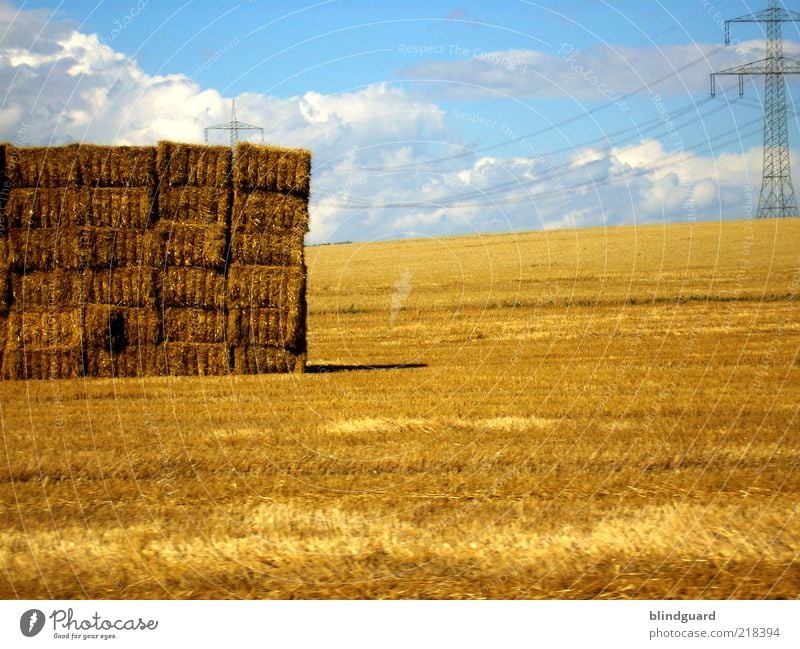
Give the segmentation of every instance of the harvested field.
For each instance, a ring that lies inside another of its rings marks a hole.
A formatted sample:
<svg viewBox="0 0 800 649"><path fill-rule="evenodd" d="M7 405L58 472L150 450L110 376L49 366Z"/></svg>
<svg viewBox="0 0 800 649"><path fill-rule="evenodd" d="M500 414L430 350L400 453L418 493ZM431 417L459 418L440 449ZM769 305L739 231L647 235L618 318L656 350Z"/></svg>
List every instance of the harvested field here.
<svg viewBox="0 0 800 649"><path fill-rule="evenodd" d="M784 220L616 228L316 247L309 248L309 370L308 374L16 382L2 383L4 445L0 445L0 556L0 596L29 598L548 598L725 599L795 598L800 590L800 426L800 314L798 310L800 221ZM232 353L234 369L278 361L280 355L262 351ZM194 344L172 355L198 366Z"/></svg>

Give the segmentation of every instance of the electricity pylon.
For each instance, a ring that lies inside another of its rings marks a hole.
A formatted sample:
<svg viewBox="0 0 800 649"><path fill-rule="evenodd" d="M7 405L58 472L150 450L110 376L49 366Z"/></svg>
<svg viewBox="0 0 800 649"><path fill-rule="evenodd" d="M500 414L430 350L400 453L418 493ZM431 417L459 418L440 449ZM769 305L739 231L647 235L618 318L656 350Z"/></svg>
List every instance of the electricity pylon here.
<svg viewBox="0 0 800 649"><path fill-rule="evenodd" d="M205 142L208 143L208 132L211 130L226 130L230 132L230 145L235 155L236 145L239 140L239 133L243 130L256 130L260 132L262 143L263 141L264 129L260 127L237 121L235 106L235 101L232 101L232 117L230 122L215 125L204 128Z"/></svg>
<svg viewBox="0 0 800 649"><path fill-rule="evenodd" d="M725 43L730 45L730 23L765 23L767 35L766 58L711 74L711 96L716 94L716 76L727 75L739 75L739 95L743 96L745 75L765 75L763 167L763 176L757 218L795 217L799 215L791 177L785 90L785 75L800 74L800 62L783 56L782 22L800 22L800 13L789 11L781 7L778 0L769 0L768 9L725 21Z"/></svg>

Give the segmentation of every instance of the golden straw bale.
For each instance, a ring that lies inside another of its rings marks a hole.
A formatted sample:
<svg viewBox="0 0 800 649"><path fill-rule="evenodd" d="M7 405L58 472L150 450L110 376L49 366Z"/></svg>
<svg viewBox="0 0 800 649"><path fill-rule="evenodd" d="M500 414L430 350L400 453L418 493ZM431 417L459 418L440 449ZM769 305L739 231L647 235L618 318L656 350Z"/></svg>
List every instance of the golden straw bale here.
<svg viewBox="0 0 800 649"><path fill-rule="evenodd" d="M151 230L147 233L149 255L155 259L158 266L196 266L208 268L224 268L226 249L226 227L218 225L195 225L162 220Z"/></svg>
<svg viewBox="0 0 800 649"><path fill-rule="evenodd" d="M6 232L6 236L0 236L0 270L6 272L10 268L13 257L11 250L11 242Z"/></svg>
<svg viewBox="0 0 800 649"><path fill-rule="evenodd" d="M237 186L233 192L233 198L231 222L234 228L245 228L255 232L264 232L271 228L282 229L291 229L308 231L309 217L307 199L302 197L257 189L246 191Z"/></svg>
<svg viewBox="0 0 800 649"><path fill-rule="evenodd" d="M183 186L179 187L160 186L158 196L158 207L159 217L185 223L226 225L230 211L231 193L229 188Z"/></svg>
<svg viewBox="0 0 800 649"><path fill-rule="evenodd" d="M81 271L60 269L50 271L33 271L26 273L11 273L11 300L15 309L24 310L32 309L37 310L49 308L76 307L85 304L87 300L87 291L85 277Z"/></svg>
<svg viewBox="0 0 800 649"><path fill-rule="evenodd" d="M113 377L137 377L166 375L166 357L160 345L143 344L138 346L130 346L119 352L115 352L104 349L93 350L87 355L86 368L87 376L108 378Z"/></svg>
<svg viewBox="0 0 800 649"><path fill-rule="evenodd" d="M155 185L156 177L156 148L151 146L104 146L83 144L78 151L78 161L81 181L84 185L96 187L151 187Z"/></svg>
<svg viewBox="0 0 800 649"><path fill-rule="evenodd" d="M138 230L145 230L154 219L155 191L153 187L132 187L128 188L100 187L91 191L91 208L84 224L87 225L116 228L130 228Z"/></svg>
<svg viewBox="0 0 800 649"><path fill-rule="evenodd" d="M238 309L231 309L227 315L227 330L230 343L237 345L284 346L285 332L285 322L286 316L284 311L280 309L258 309L240 308Z"/></svg>
<svg viewBox="0 0 800 649"><path fill-rule="evenodd" d="M9 330L8 315L0 315L0 353L6 347L8 336ZM0 365L2 364L0 358Z"/></svg>
<svg viewBox="0 0 800 649"><path fill-rule="evenodd" d="M166 342L161 345L166 354L168 374L175 376L196 375L224 375L230 373L230 349L227 344L217 343L198 343Z"/></svg>
<svg viewBox="0 0 800 649"><path fill-rule="evenodd" d="M238 228L231 231L228 263L233 264L275 266L302 266L304 262L304 243L305 231L301 229L270 229L264 232L253 232L248 229Z"/></svg>
<svg viewBox="0 0 800 649"><path fill-rule="evenodd" d="M12 349L6 348L3 353L2 372L2 378L8 380L47 379L73 379L82 377L84 373L83 348L79 346L36 349Z"/></svg>
<svg viewBox="0 0 800 649"><path fill-rule="evenodd" d="M11 242L11 265L13 270L50 270L58 268L77 269L133 265L152 265L152 261L145 258L144 235L133 230L83 226L62 228L43 228L24 230L11 230L9 238Z"/></svg>
<svg viewBox="0 0 800 649"><path fill-rule="evenodd" d="M187 342L222 343L226 341L226 317L223 310L209 310L190 308L171 307L164 309L163 315L164 339L168 342Z"/></svg>
<svg viewBox="0 0 800 649"><path fill-rule="evenodd" d="M300 296L305 294L305 270L302 268L232 265L228 269L226 305L230 308L300 308Z"/></svg>
<svg viewBox="0 0 800 649"><path fill-rule="evenodd" d="M137 307L122 307L110 305L87 305L85 311L85 339L89 347L107 349L119 352L132 345L137 346L141 344L156 344L162 340L162 324L159 310Z"/></svg>
<svg viewBox="0 0 800 649"><path fill-rule="evenodd" d="M5 316L8 312L13 302L12 281L11 282L12 276L8 270L3 270L0 266L0 316ZM8 268L6 264L4 268Z"/></svg>
<svg viewBox="0 0 800 649"><path fill-rule="evenodd" d="M212 187L225 187L230 185L232 153L230 147L200 145L162 141L157 146L157 172L161 186L173 187L189 185Z"/></svg>
<svg viewBox="0 0 800 649"><path fill-rule="evenodd" d="M222 272L213 269L174 267L165 267L159 272L158 285L159 303L166 307L189 307L209 309L223 309L225 302L225 278Z"/></svg>
<svg viewBox="0 0 800 649"><path fill-rule="evenodd" d="M13 311L9 314L8 322L7 347L15 349L32 348L70 347L80 345L83 339L83 311L80 307L62 310L54 309L40 311L31 310L19 311Z"/></svg>
<svg viewBox="0 0 800 649"><path fill-rule="evenodd" d="M296 354L280 348L266 346L242 345L233 348L233 373L239 375L267 373L303 372L305 361L303 354Z"/></svg>
<svg viewBox="0 0 800 649"><path fill-rule="evenodd" d="M106 268L99 270L88 270L83 273L85 292L85 302L90 303L137 307L155 308L156 302L157 273L152 268L133 266L125 267Z"/></svg>
<svg viewBox="0 0 800 649"><path fill-rule="evenodd" d="M14 188L10 190L6 207L6 216L8 224L11 228L50 227L81 225L85 223L91 209L91 192L84 187L44 188Z"/></svg>
<svg viewBox="0 0 800 649"><path fill-rule="evenodd" d="M81 184L78 152L81 145L73 144L59 147L31 147L27 148L9 147L7 153L13 159L13 165L9 165L7 160L7 171L12 187L25 187L50 188L72 186Z"/></svg>
<svg viewBox="0 0 800 649"><path fill-rule="evenodd" d="M309 151L301 149L292 149L253 144L248 142L240 142L237 147L237 153L233 173L234 185L242 189L260 189L308 197L310 189L311 155Z"/></svg>
<svg viewBox="0 0 800 649"><path fill-rule="evenodd" d="M274 346L289 350L295 353L304 352L306 348L305 329L305 308L292 313L287 309L271 309L245 308L243 309L230 309L227 316L227 327L228 339L232 344L239 345Z"/></svg>

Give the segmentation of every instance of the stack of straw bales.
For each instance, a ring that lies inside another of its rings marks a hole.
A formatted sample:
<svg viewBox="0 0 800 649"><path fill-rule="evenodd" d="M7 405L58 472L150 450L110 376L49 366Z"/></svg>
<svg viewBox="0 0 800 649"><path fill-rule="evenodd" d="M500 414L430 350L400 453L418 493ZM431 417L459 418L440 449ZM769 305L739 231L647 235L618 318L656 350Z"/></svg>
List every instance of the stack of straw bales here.
<svg viewBox="0 0 800 649"><path fill-rule="evenodd" d="M214 374L303 371L305 364L305 270L302 241L308 226L310 155L305 151L240 144L234 165L229 148L161 142L157 147L108 147L76 145L54 148L17 148L0 144L0 368L4 379Z"/></svg>
<svg viewBox="0 0 800 649"><path fill-rule="evenodd" d="M153 373L160 328L153 281L154 267L145 250L145 235L152 221L156 186L155 150L151 147L111 147L72 145L55 148L6 148L9 187L5 208L9 248L8 274L10 305L1 373L5 379L46 378L68 378Z"/></svg>
<svg viewBox="0 0 800 649"><path fill-rule="evenodd" d="M160 142L157 153L159 222L151 235L151 245L159 270L159 304L162 311L164 340L163 349L169 373L176 375L215 375L229 373L231 366L231 350L226 336L224 303L225 267L231 194L231 149L227 147L196 146L182 143Z"/></svg>
<svg viewBox="0 0 800 649"><path fill-rule="evenodd" d="M290 150L239 143L233 171L233 193L227 275L227 322L229 339L234 343L233 366L236 373L304 371L306 352L306 310L305 293L306 271L303 253L303 240L308 228L308 200L310 185L310 153L303 150Z"/></svg>

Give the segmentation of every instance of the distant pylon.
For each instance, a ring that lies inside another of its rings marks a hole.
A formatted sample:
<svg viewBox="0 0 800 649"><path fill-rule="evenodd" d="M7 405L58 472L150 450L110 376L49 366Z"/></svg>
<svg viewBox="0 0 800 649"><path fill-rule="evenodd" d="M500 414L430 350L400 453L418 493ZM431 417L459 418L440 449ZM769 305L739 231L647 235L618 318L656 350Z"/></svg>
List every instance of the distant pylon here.
<svg viewBox="0 0 800 649"><path fill-rule="evenodd" d="M765 75L764 112L765 110L762 183L757 218L794 217L799 216L795 194L791 177L785 89L785 74L800 74L800 62L783 56L782 37L782 22L800 22L800 13L789 11L781 7L779 0L769 0L768 9L725 21L725 44L730 44L730 22L767 23L767 58L711 74L711 96L716 94L715 77L721 75L739 75L739 95L743 95L744 84L743 79L745 75Z"/></svg>
<svg viewBox="0 0 800 649"><path fill-rule="evenodd" d="M231 148L235 153L236 145L239 140L239 133L243 130L256 130L260 132L262 143L263 141L264 129L260 127L244 123L238 121L236 117L235 100L232 103L232 117L230 122L209 126L204 129L205 138L205 142L208 143L208 132L211 130L226 130L230 132L230 144Z"/></svg>

